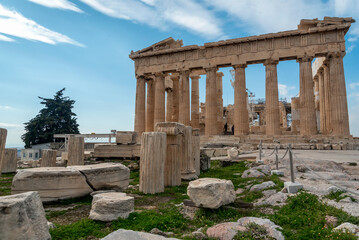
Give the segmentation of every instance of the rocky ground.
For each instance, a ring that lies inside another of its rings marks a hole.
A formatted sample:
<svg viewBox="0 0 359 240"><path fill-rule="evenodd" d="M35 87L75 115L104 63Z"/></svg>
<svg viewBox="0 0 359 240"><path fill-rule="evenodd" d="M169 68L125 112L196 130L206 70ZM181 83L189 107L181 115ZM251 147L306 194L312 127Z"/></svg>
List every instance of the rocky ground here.
<svg viewBox="0 0 359 240"><path fill-rule="evenodd" d="M135 212L131 213L127 219L120 219L110 222L95 221L88 218L91 207L92 197L88 196L80 199L71 199L44 205L47 220L53 223L50 233L53 239L101 239L113 231L113 238L109 237L105 239L119 239L118 237L124 237L134 236L139 239L143 234L133 231L142 231L155 234L156 238L148 239L160 239L164 236L180 239L339 239L355 239L359 231L356 227L359 223L359 218L351 216L346 212L330 206L324 202L339 204L344 201L356 201L356 198L346 197L345 193L340 192L326 193L327 186L319 188L323 191L319 198L315 195L305 192L298 194L288 194L283 189L283 180L278 177L270 175L270 166L257 164L253 162L241 161L237 163L222 164L218 161L212 161L212 165L209 171L201 173L200 178L214 178L230 180L233 184L233 189L235 196L234 202L215 209L210 209L191 205L187 193L188 182L183 182L182 186L166 188L164 193L149 195L145 195L138 191L139 175L137 161L123 160L117 160L131 168L131 182L129 187L126 191L127 195L134 197L135 201ZM13 174L2 174L0 181L0 194L5 195L10 194L10 187ZM357 167L344 163L337 163L342 166L341 171L351 177L350 167ZM282 161L280 166L284 171L287 179L286 161ZM351 229L352 233L342 233L338 231L344 227ZM296 167L299 181L304 180L300 174L306 174ZM339 166L330 162L334 172L338 172ZM303 183L306 190L311 191L309 187L316 185ZM310 159L314 168L316 159ZM337 231L332 232L335 227L339 227ZM132 231L126 231L117 229L127 229ZM302 164L307 162L301 160Z"/></svg>

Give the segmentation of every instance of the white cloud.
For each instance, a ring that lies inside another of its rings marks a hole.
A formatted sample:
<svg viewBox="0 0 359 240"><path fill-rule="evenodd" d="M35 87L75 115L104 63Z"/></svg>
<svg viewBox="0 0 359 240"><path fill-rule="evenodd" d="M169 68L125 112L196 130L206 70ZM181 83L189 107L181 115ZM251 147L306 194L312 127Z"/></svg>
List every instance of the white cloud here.
<svg viewBox="0 0 359 240"><path fill-rule="evenodd" d="M71 2L70 2L67 0L27 0L34 3L45 6L45 7L54 8L65 10L68 10L77 12L82 13L83 11L76 6L76 5Z"/></svg>
<svg viewBox="0 0 359 240"><path fill-rule="evenodd" d="M194 0L171 1L163 0L112 0L79 0L86 4L108 16L128 20L147 25L163 30L167 29L175 25L209 38L217 38L222 36L223 34L220 24L220 20L215 17L213 12Z"/></svg>
<svg viewBox="0 0 359 240"><path fill-rule="evenodd" d="M6 110L11 110L15 108L5 105L6 106L4 106L0 105L0 111L1 109Z"/></svg>
<svg viewBox="0 0 359 240"><path fill-rule="evenodd" d="M295 87L293 86L289 86L284 84L280 84L280 82L278 85L279 97L286 98L289 100L293 97L294 97L294 94L291 94L289 93L293 91L291 90L295 90Z"/></svg>
<svg viewBox="0 0 359 240"><path fill-rule="evenodd" d="M15 40L6 36L0 34L0 41L14 42Z"/></svg>
<svg viewBox="0 0 359 240"><path fill-rule="evenodd" d="M0 33L3 33L9 35L34 41L38 41L54 45L60 43L65 43L72 44L77 46L84 47L82 44L62 34L55 32L44 27L40 25L34 21L26 18L22 15L14 10L11 10L6 8L0 4Z"/></svg>
<svg viewBox="0 0 359 240"><path fill-rule="evenodd" d="M22 127L22 126L18 124L4 123L0 122L0 127L7 128L13 128Z"/></svg>
<svg viewBox="0 0 359 240"><path fill-rule="evenodd" d="M350 84L350 88L354 90L356 87L359 87L359 82L355 82L357 83L352 83Z"/></svg>

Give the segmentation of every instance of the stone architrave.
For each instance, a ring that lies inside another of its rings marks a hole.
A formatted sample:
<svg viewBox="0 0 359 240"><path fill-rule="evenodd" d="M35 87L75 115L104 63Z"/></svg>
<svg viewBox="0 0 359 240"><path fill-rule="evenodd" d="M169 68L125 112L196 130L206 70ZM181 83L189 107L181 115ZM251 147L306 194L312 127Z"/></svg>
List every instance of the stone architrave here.
<svg viewBox="0 0 359 240"><path fill-rule="evenodd" d="M192 128L192 156L194 164L195 171L197 176L201 175L200 174L200 136L200 129L198 128Z"/></svg>
<svg viewBox="0 0 359 240"><path fill-rule="evenodd" d="M41 167L56 167L56 155L57 151L55 150L50 150L46 149L48 150L43 150L42 153Z"/></svg>
<svg viewBox="0 0 359 240"><path fill-rule="evenodd" d="M165 74L164 74L160 72L155 74L155 92L154 111L154 126L159 122L164 122L165 120Z"/></svg>
<svg viewBox="0 0 359 240"><path fill-rule="evenodd" d="M16 172L17 166L17 149L15 148L7 148L9 149L5 149L4 155L2 163L2 168L0 168L2 173L12 173Z"/></svg>
<svg viewBox="0 0 359 240"><path fill-rule="evenodd" d="M142 134L141 140L140 173L140 178L139 191L140 191L146 194L153 194L165 191L164 190L164 168L166 156L166 133L160 132L146 132Z"/></svg>
<svg viewBox="0 0 359 240"><path fill-rule="evenodd" d="M277 68L278 61L270 59L265 61L266 73L266 102L265 106L266 116L266 136L273 136L281 134L280 127L279 105L278 92Z"/></svg>
<svg viewBox="0 0 359 240"><path fill-rule="evenodd" d="M291 132L294 133L299 133L300 125L300 102L298 97L293 97L291 100L291 111L292 119Z"/></svg>
<svg viewBox="0 0 359 240"><path fill-rule="evenodd" d="M206 79L206 99L205 124L205 135L209 136L210 135L216 135L217 131L217 105L216 98L217 100L216 85L216 77L217 67L213 67L209 68L205 68L207 74Z"/></svg>
<svg viewBox="0 0 359 240"><path fill-rule="evenodd" d="M71 134L68 140L68 161L67 165L69 166L74 165L84 165L84 139L85 138L73 135L72 136Z"/></svg>
<svg viewBox="0 0 359 240"><path fill-rule="evenodd" d="M139 76L137 77L136 90L136 96L135 115L135 121L134 128L136 132L140 135L145 131L145 113L146 89L146 85L144 76Z"/></svg>
<svg viewBox="0 0 359 240"><path fill-rule="evenodd" d="M192 180L197 178L194 162L192 156L192 127L188 126L186 126L184 137L182 139L182 151L181 172L181 176L182 180Z"/></svg>
<svg viewBox="0 0 359 240"><path fill-rule="evenodd" d="M200 76L191 76L191 124L192 128L199 128L200 121L199 102L199 80Z"/></svg>
<svg viewBox="0 0 359 240"><path fill-rule="evenodd" d="M172 73L171 78L171 79L173 83L173 102L172 117L171 121L174 122L178 122L179 120L179 77L178 73Z"/></svg>
<svg viewBox="0 0 359 240"><path fill-rule="evenodd" d="M155 83L153 79L149 79L148 81L147 79L147 96L146 115L146 132L150 132L154 130L154 111L155 93Z"/></svg>
<svg viewBox="0 0 359 240"><path fill-rule="evenodd" d="M236 65L234 66L235 72L235 87L234 100L235 98L234 107L234 134L238 136L241 135L247 135L249 132L249 124L247 104L246 84L245 73L246 64L242 64L240 65Z"/></svg>
<svg viewBox="0 0 359 240"><path fill-rule="evenodd" d="M332 135L336 136L345 137L350 136L349 127L349 120L348 111L346 90L344 73L343 58L346 52L338 52L329 54L330 84L331 82L331 93L330 97L331 101L331 119Z"/></svg>
<svg viewBox="0 0 359 240"><path fill-rule="evenodd" d="M0 216L0 239L13 240L22 240L26 239L28 240L33 239L50 240L51 238L48 227L44 209L38 193L33 191L14 195L0 197L0 207L1 211Z"/></svg>
<svg viewBox="0 0 359 240"><path fill-rule="evenodd" d="M183 124L172 122L167 122L165 123L157 123L156 128L156 132L164 132L167 136L166 140L167 144L166 151L166 157L164 167L164 186L177 186L181 185L181 170L182 148L181 150L183 134L186 132L186 128Z"/></svg>
<svg viewBox="0 0 359 240"><path fill-rule="evenodd" d="M300 116L300 134L303 136L311 136L317 134L317 124L316 117L315 106L314 91L313 93L314 86L312 74L312 67L311 65L312 57L305 56L297 59L300 65L300 107L301 111Z"/></svg>
<svg viewBox="0 0 359 240"><path fill-rule="evenodd" d="M3 159L5 155L5 147L6 143L7 131L6 129L0 128L0 175L1 177L2 169L2 165Z"/></svg>
<svg viewBox="0 0 359 240"><path fill-rule="evenodd" d="M223 82L222 77L224 76L223 72L217 72L216 75L216 80L217 106L217 134L219 135L223 134L224 127L223 120Z"/></svg>

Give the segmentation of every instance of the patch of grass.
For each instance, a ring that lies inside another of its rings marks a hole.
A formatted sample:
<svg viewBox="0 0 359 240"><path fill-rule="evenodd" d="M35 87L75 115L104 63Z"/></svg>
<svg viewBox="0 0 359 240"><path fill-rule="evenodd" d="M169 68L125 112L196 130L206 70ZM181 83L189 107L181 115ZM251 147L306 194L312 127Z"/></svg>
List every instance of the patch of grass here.
<svg viewBox="0 0 359 240"><path fill-rule="evenodd" d="M239 199L243 200L245 202L253 202L258 199L264 196L264 194L260 191L252 191L252 192L248 189L249 190L245 190L241 195L240 193Z"/></svg>
<svg viewBox="0 0 359 240"><path fill-rule="evenodd" d="M63 215L69 211L67 210L63 210L61 211L53 211L46 213L46 217L49 221L49 219Z"/></svg>
<svg viewBox="0 0 359 240"><path fill-rule="evenodd" d="M357 163L355 162L351 162L350 161L349 166L357 166Z"/></svg>
<svg viewBox="0 0 359 240"><path fill-rule="evenodd" d="M130 179L132 179L131 183L132 185L136 185L139 184L139 170L131 170L130 173Z"/></svg>
<svg viewBox="0 0 359 240"><path fill-rule="evenodd" d="M339 233L332 233L332 227L324 228L326 215L331 215L338 218L338 225L344 220L355 224L359 221L358 218L351 217L341 210L336 209L320 202L317 196L305 192L301 192L296 196L288 198L288 204L279 209L271 218L275 223L283 228L282 234L283 233L287 239L340 239L356 239L353 234Z"/></svg>
<svg viewBox="0 0 359 240"><path fill-rule="evenodd" d="M274 240L275 238L268 236L268 233L266 229L262 226L255 223L250 223L246 226L247 230L248 231L242 232L238 232L234 238L232 239L237 240Z"/></svg>
<svg viewBox="0 0 359 240"><path fill-rule="evenodd" d="M56 204L67 205L71 204L84 205L91 205L92 201L92 196L88 195L80 198L74 198L70 199L62 200L57 201ZM51 205L50 203L49 205Z"/></svg>
<svg viewBox="0 0 359 240"><path fill-rule="evenodd" d="M330 199L331 200L335 200L337 202L345 198L346 198L346 196L342 196L340 195L346 192L339 190L340 191L331 192L323 197Z"/></svg>
<svg viewBox="0 0 359 240"><path fill-rule="evenodd" d="M0 177L0 196L11 195L11 187L13 178L15 175L15 173L2 173Z"/></svg>
<svg viewBox="0 0 359 240"><path fill-rule="evenodd" d="M110 228L106 226L106 224L98 221L94 221L89 219L83 219L79 221L72 224L66 225L65 226L57 225L57 229L51 229L50 232L51 236L53 240L62 240L67 239L65 240L76 239L91 239L90 236L93 237L100 238L104 237L110 233L111 229Z"/></svg>

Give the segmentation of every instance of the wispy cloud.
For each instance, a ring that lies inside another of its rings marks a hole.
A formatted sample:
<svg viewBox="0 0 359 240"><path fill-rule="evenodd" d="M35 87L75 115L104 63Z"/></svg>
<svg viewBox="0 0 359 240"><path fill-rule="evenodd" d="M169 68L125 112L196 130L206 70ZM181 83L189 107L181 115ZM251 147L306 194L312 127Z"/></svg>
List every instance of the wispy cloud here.
<svg viewBox="0 0 359 240"><path fill-rule="evenodd" d="M77 12L82 13L83 11L77 7L74 3L70 2L67 0L28 0L28 1L51 8L55 8L64 10L68 10Z"/></svg>
<svg viewBox="0 0 359 240"><path fill-rule="evenodd" d="M351 83L350 86L350 88L354 90L356 87L359 87L359 82L354 82L356 83Z"/></svg>
<svg viewBox="0 0 359 240"><path fill-rule="evenodd" d="M0 111L1 109L4 110L10 110L15 109L13 107L5 105L6 106L0 105Z"/></svg>
<svg viewBox="0 0 359 240"><path fill-rule="evenodd" d="M0 34L0 41L14 42L15 40L6 36Z"/></svg>
<svg viewBox="0 0 359 240"><path fill-rule="evenodd" d="M7 128L12 128L23 127L21 125L17 124L6 123L0 122L0 127Z"/></svg>
<svg viewBox="0 0 359 240"><path fill-rule="evenodd" d="M296 89L294 86L289 86L284 84L280 84L279 82L278 86L279 96L285 98L289 99L290 101L291 97L294 97L294 93L291 94L292 91Z"/></svg>
<svg viewBox="0 0 359 240"><path fill-rule="evenodd" d="M14 10L9 9L0 4L0 33L6 34L12 36L34 41L38 41L54 45L60 43L65 43L72 44L77 46L84 47L84 45L64 35L48 29L40 25L34 21L27 18L22 15Z"/></svg>
<svg viewBox="0 0 359 240"><path fill-rule="evenodd" d="M213 12L205 7L202 3L192 0L170 1L164 0L95 0L79 0L90 6L96 10L108 16L128 20L139 23L149 25L161 30L165 30L175 26L183 28L202 36L214 39L222 36L223 32L219 24L221 21L215 17Z"/></svg>

